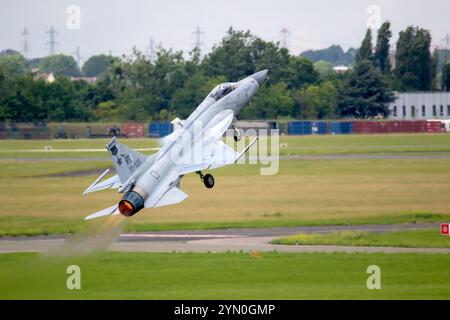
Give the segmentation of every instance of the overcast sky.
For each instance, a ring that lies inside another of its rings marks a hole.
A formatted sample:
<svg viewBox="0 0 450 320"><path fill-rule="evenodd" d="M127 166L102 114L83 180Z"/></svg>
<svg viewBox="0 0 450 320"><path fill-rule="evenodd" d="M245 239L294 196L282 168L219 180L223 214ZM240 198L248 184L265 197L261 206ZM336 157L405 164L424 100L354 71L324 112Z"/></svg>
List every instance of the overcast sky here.
<svg viewBox="0 0 450 320"><path fill-rule="evenodd" d="M376 10L367 10L372 4L380 8L381 20L391 20L395 42L398 32L408 25L418 25L431 31L434 45L444 45L442 40L450 30L450 23L447 16L450 11L450 0L380 0L376 1L356 0L310 0L306 1L284 0L229 0L225 1L203 0L161 0L157 1L143 0L69 0L0 0L0 51L9 48L21 51L22 33L25 26L29 31L29 57L36 57L47 55L49 48L45 44L49 37L45 33L52 24L58 32L56 39L59 43L57 52L71 54L78 45L84 58L94 54L111 52L115 55L130 53L133 46L146 51L150 37L167 48L188 51L192 48L194 40L192 33L198 26L204 33L202 40L207 51L222 38L229 26L239 29L248 29L265 40L274 41L280 40L280 29L286 28L290 31L289 46L292 53L298 53L308 49L315 49L327 47L332 44L339 44L346 49L351 46L358 47L365 33L367 22L377 18ZM67 12L69 5L76 5L80 10L80 29L76 20L70 18L77 16ZM71 29L67 26L68 19Z"/></svg>

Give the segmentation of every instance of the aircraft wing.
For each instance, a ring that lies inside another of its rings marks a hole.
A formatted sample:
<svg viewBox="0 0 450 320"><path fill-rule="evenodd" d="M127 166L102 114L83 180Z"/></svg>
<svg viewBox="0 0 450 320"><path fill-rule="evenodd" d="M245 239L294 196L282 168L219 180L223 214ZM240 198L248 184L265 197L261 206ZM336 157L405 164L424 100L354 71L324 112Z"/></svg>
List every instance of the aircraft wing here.
<svg viewBox="0 0 450 320"><path fill-rule="evenodd" d="M199 171L209 169L213 169L221 167L232 164L236 162L241 158L258 139L258 137L256 137L240 153L236 152L220 140L216 141L212 146L211 144L209 148L205 148L202 160L197 163L188 163L178 166L178 171L180 175L182 175Z"/></svg>

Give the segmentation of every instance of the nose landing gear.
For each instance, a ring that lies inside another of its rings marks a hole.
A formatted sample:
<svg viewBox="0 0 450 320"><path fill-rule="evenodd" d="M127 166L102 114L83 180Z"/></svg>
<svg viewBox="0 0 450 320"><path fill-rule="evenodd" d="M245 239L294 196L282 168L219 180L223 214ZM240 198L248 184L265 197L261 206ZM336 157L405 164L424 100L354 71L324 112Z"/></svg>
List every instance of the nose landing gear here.
<svg viewBox="0 0 450 320"><path fill-rule="evenodd" d="M206 188L210 189L214 187L214 182L215 184L214 177L210 174L202 175L204 174L200 171L195 172L200 176L200 178L204 184Z"/></svg>

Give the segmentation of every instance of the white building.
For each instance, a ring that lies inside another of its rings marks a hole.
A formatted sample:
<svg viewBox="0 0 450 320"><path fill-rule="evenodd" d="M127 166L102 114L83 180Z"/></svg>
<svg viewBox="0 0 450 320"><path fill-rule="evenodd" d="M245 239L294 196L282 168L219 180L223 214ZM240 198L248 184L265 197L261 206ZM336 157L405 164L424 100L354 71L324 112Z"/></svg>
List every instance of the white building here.
<svg viewBox="0 0 450 320"><path fill-rule="evenodd" d="M450 92L412 92L404 93L400 92L396 94L396 100L389 105L390 114L388 118L391 120L418 120L441 119L450 119Z"/></svg>

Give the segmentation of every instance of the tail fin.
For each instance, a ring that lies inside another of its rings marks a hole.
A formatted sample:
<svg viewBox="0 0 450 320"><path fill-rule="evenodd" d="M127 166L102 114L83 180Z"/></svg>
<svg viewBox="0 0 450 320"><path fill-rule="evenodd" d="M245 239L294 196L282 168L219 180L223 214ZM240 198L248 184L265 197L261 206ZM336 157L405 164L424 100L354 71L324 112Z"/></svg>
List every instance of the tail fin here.
<svg viewBox="0 0 450 320"><path fill-rule="evenodd" d="M118 174L119 178L122 183L126 182L129 177L144 163L147 157L144 155L118 142L115 137L107 144L106 148L110 151L113 163L114 163L116 172Z"/></svg>

